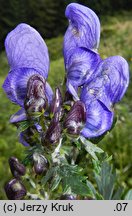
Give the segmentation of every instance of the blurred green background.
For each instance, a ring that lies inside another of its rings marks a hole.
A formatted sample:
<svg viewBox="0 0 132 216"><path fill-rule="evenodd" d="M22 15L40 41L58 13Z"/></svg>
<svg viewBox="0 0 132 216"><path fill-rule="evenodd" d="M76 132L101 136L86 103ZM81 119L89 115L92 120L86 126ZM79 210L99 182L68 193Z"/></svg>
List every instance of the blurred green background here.
<svg viewBox="0 0 132 216"><path fill-rule="evenodd" d="M18 23L25 22L31 25L37 29L45 40L48 47L51 61L48 81L54 89L59 83L63 81L64 75L64 68L62 52L63 35L66 29L68 23L64 15L66 5L71 2L78 2L88 6L98 14L101 22L101 39L99 51L102 58L105 58L112 55L121 55L128 61L130 68L130 74L132 70L132 11L131 0L105 0L107 1L99 0L84 0L80 1L60 0L4 0L0 0L0 80L0 87L2 85L9 69L4 49L4 40L8 32L14 28ZM118 115L118 120L115 127L110 134L109 133L99 145L111 155L113 155L113 161L117 171L120 184L125 187L125 191L132 187L132 98L132 90L131 75L130 78L130 84L127 92L121 102L116 105L115 111ZM25 148L18 141L18 136L15 127L9 123L9 119L12 114L19 109L19 107L11 103L7 98L1 87L0 88L0 199L6 199L3 188L4 185L11 177L10 171L8 165L8 158L11 156L15 156L20 159L23 157Z"/></svg>

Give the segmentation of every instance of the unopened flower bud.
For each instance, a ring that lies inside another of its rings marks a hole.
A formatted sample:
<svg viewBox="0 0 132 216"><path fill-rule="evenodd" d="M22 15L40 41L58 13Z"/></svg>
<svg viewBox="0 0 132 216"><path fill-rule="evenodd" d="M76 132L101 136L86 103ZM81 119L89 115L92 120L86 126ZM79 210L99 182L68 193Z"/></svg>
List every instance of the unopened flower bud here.
<svg viewBox="0 0 132 216"><path fill-rule="evenodd" d="M58 199L61 200L76 200L76 198L72 195L68 194L65 194L61 195L62 196Z"/></svg>
<svg viewBox="0 0 132 216"><path fill-rule="evenodd" d="M56 88L55 91L55 95L51 104L51 108L50 108L52 113L54 114L59 111L60 111L62 103L62 96L59 88Z"/></svg>
<svg viewBox="0 0 132 216"><path fill-rule="evenodd" d="M25 175L26 171L26 167L21 163L19 162L17 158L13 157L10 157L9 160L10 169L13 175L13 176L17 178L17 177Z"/></svg>
<svg viewBox="0 0 132 216"><path fill-rule="evenodd" d="M18 200L23 199L26 194L26 189L22 183L16 179L13 179L11 180L6 184L4 188L7 196L9 200Z"/></svg>
<svg viewBox="0 0 132 216"><path fill-rule="evenodd" d="M86 120L86 112L84 103L80 101L76 101L73 106L72 106L70 111L68 113L65 119L64 124L64 128L66 128L68 133L75 135L78 135L83 126L83 124Z"/></svg>
<svg viewBox="0 0 132 216"><path fill-rule="evenodd" d="M32 76L31 76L28 81L27 86L27 90L26 99L24 105L25 105L25 109L27 113L30 117L30 114L32 117L32 113L37 112L42 112L42 110L46 108L47 103L47 99L45 93L45 86L46 82L44 78L41 75L37 74Z"/></svg>
<svg viewBox="0 0 132 216"><path fill-rule="evenodd" d="M36 152L36 153L33 154L33 160L34 166L34 170L37 175L41 175L42 173L46 173L47 170L49 165L47 159L42 155Z"/></svg>
<svg viewBox="0 0 132 216"><path fill-rule="evenodd" d="M52 120L47 130L44 138L44 142L42 143L45 143L49 145L50 144L54 144L58 142L60 138L61 134L61 126L59 122L58 115L55 115L55 116Z"/></svg>

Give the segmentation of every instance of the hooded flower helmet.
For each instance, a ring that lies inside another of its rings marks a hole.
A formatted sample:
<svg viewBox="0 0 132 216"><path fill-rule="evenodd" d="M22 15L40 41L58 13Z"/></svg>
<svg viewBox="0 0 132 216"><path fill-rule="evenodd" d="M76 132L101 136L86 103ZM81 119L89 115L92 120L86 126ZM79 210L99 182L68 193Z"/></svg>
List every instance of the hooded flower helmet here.
<svg viewBox="0 0 132 216"><path fill-rule="evenodd" d="M67 81L67 89L73 96L75 100L81 100L85 104L86 110L86 122L84 127L80 132L84 137L88 138L92 138L97 137L103 134L111 128L113 122L114 114L113 108L114 104L120 101L124 95L128 86L129 82L129 70L127 62L123 57L119 56L112 56L103 60L102 60L97 51L99 45L100 35L100 23L98 18L96 14L90 9L84 6L80 5L76 3L72 3L67 6L65 15L69 20L69 25L66 31L64 38L64 43L63 50ZM80 97L78 94L78 90L81 86Z"/></svg>
<svg viewBox="0 0 132 216"><path fill-rule="evenodd" d="M5 47L9 65L10 66L10 70L8 75L3 85L3 87L9 99L13 102L21 106L22 107L24 107L24 102L26 95L27 89L27 85L28 81L33 75L37 75L41 76L45 79L47 79L48 75L49 67L49 59L48 50L46 45L44 41L40 35L35 29L30 26L26 24L22 23L23 24L20 24L13 30L7 35L5 42ZM49 103L51 102L53 93L51 88L47 82L46 82L45 86L45 90L47 98Z"/></svg>

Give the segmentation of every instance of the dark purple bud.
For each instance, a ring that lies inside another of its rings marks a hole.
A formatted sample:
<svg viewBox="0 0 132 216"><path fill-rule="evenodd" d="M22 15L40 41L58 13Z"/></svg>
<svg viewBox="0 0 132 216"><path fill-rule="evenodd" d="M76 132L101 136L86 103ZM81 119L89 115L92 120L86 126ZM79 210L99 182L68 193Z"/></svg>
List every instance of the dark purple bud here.
<svg viewBox="0 0 132 216"><path fill-rule="evenodd" d="M59 199L60 200L76 200L76 199L73 195L67 194L63 194L65 195L61 195Z"/></svg>
<svg viewBox="0 0 132 216"><path fill-rule="evenodd" d="M33 154L33 160L34 166L34 170L37 175L41 175L42 173L46 173L47 170L49 165L47 159L42 155L36 152L36 153Z"/></svg>
<svg viewBox="0 0 132 216"><path fill-rule="evenodd" d="M46 82L45 80L41 75L37 74L32 76L31 76L28 81L27 86L27 90L26 99L24 105L25 105L25 109L29 116L33 114L31 113L38 112L42 112L42 110L46 108L47 102L47 98L45 92L45 88Z"/></svg>
<svg viewBox="0 0 132 216"><path fill-rule="evenodd" d="M22 183L16 179L13 179L11 180L6 184L4 188L7 196L9 200L18 200L23 199L26 194L26 189Z"/></svg>
<svg viewBox="0 0 132 216"><path fill-rule="evenodd" d="M51 144L54 144L58 142L60 138L61 134L61 126L59 122L58 115L55 115L53 119L52 119L50 124L46 132L43 143L45 144L45 141L47 145Z"/></svg>
<svg viewBox="0 0 132 216"><path fill-rule="evenodd" d="M13 157L10 157L9 160L10 169L13 175L13 176L17 178L17 177L25 175L26 171L26 167L21 163L19 162L17 158Z"/></svg>
<svg viewBox="0 0 132 216"><path fill-rule="evenodd" d="M60 111L62 103L63 102L61 93L59 88L56 88L55 91L55 95L51 104L51 112L54 114Z"/></svg>
<svg viewBox="0 0 132 216"><path fill-rule="evenodd" d="M68 113L65 119L64 124L64 128L66 128L68 133L72 134L77 135L79 134L81 129L82 129L83 125L86 120L86 112L84 103L80 101L76 101L78 102L75 102L73 106L72 106L70 111Z"/></svg>

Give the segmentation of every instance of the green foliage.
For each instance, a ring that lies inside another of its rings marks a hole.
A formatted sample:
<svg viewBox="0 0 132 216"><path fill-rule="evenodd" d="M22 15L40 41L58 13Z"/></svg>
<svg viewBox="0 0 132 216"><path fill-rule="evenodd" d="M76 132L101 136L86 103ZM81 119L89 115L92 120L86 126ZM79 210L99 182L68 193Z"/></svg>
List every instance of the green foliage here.
<svg viewBox="0 0 132 216"><path fill-rule="evenodd" d="M76 165L62 164L62 165L57 167L53 167L49 170L44 178L43 177L42 183L45 184L52 176L51 186L51 190L54 191L58 186L61 181L62 187L62 193L66 193L67 191L71 191L71 192L82 196L91 195L90 191L86 184L86 178L83 174L82 169L80 168ZM78 186L79 184L79 188Z"/></svg>
<svg viewBox="0 0 132 216"><path fill-rule="evenodd" d="M98 190L101 195L102 195L103 199L108 200L116 199L120 199L121 198L122 188L120 188L117 190L115 196L114 193L114 189L116 181L116 177L117 178L115 170L113 172L112 164L111 166L108 162L104 161L103 161L101 165L98 165L99 166L98 170L94 169L96 170L95 173L95 178L97 185ZM96 163L98 162L93 162ZM97 167L97 165L95 166Z"/></svg>
<svg viewBox="0 0 132 216"><path fill-rule="evenodd" d="M88 188L85 183L82 182L86 180L86 178L82 173L82 169L78 168L77 166L63 165L60 170L59 173L62 179L62 183L63 193L66 193L69 188L71 189L71 192L79 195L86 196L84 195L89 195L89 191ZM79 188L78 186L79 184Z"/></svg>
<svg viewBox="0 0 132 216"><path fill-rule="evenodd" d="M102 161L93 160L94 172L94 176L97 186L96 190L95 188L90 181L87 180L87 185L90 189L92 193L92 197L96 198L94 199L113 200L117 200L121 199L123 191L123 188L121 187L117 187L117 178L115 170L113 170L112 165L110 165L109 157L108 159L107 157L101 162Z"/></svg>
<svg viewBox="0 0 132 216"><path fill-rule="evenodd" d="M81 136L80 135L80 139L84 146L86 151L96 160L98 160L97 155L96 157L96 153L103 153L104 151L100 148L98 147L94 144L93 144L88 140Z"/></svg>
<svg viewBox="0 0 132 216"><path fill-rule="evenodd" d="M28 128L29 128L30 125L31 127L32 123L28 121L23 121L19 124L18 131L19 133L26 130Z"/></svg>
<svg viewBox="0 0 132 216"><path fill-rule="evenodd" d="M127 193L124 199L127 200L132 200L132 189L130 189Z"/></svg>
<svg viewBox="0 0 132 216"><path fill-rule="evenodd" d="M94 178L97 185L96 187L94 183L90 182L85 175L85 174L84 170L77 165L73 165L65 163L61 163L61 165L53 166L47 171L46 175L42 178L41 182L44 190L50 186L50 199L58 198L58 193L63 194L71 193L77 195L79 199L86 197L90 197L93 199L101 200L99 199L108 200L116 200L121 199L123 191L122 187L117 186L117 178L115 170L114 171L111 164L110 166L110 158L106 157L103 157L105 158L99 161L95 160L93 160L93 162ZM130 191L126 196L127 199L130 199L131 195ZM55 194L53 193L55 190Z"/></svg>

